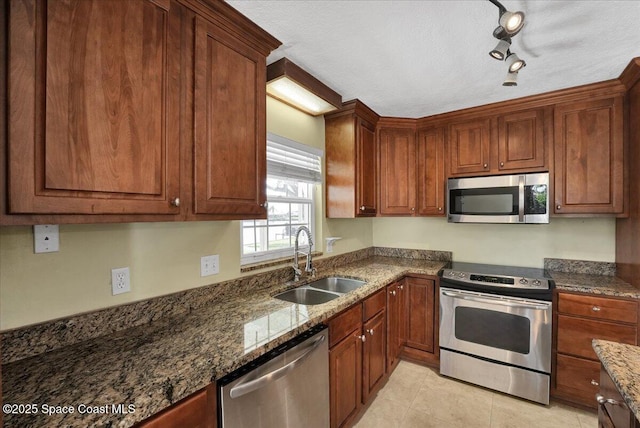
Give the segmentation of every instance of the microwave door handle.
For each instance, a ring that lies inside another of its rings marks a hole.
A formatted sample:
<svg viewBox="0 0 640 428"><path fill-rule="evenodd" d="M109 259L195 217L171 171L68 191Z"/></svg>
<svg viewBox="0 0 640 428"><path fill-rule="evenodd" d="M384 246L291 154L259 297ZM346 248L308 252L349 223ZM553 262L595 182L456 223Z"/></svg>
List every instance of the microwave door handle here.
<svg viewBox="0 0 640 428"><path fill-rule="evenodd" d="M268 373L254 380L245 383L241 383L237 385L230 390L230 398L237 398L251 392L261 388L267 384L277 380L283 377L293 370L308 358L313 351L325 340L325 335L322 335L306 348L304 353L300 356L286 365Z"/></svg>
<svg viewBox="0 0 640 428"><path fill-rule="evenodd" d="M448 291L441 291L445 296L452 297L474 302L481 303L495 304L508 307L525 309L546 310L550 307L546 305L540 305L521 302L516 303L497 299L485 299L473 296L470 296L457 293L452 293Z"/></svg>
<svg viewBox="0 0 640 428"><path fill-rule="evenodd" d="M519 205L518 203L519 211L518 213L519 217L519 221L520 223L524 222L525 208L525 176L521 175L519 177Z"/></svg>

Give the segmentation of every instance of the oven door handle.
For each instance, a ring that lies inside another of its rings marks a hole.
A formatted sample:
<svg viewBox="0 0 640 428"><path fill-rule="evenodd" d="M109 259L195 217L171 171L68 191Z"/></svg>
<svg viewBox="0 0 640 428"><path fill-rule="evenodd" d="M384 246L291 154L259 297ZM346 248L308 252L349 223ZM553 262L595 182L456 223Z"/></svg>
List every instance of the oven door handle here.
<svg viewBox="0 0 640 428"><path fill-rule="evenodd" d="M254 380L245 383L241 383L237 385L230 390L230 398L237 398L251 392L261 388L267 384L283 377L305 361L310 355L325 339L325 335L323 335L318 338L304 350L304 353L286 365L270 372Z"/></svg>
<svg viewBox="0 0 640 428"><path fill-rule="evenodd" d="M441 291L443 295L447 296L480 303L496 304L509 307L516 308L528 309L543 310L547 310L551 307L548 305L542 305L530 303L518 302L516 303L503 300L495 299L482 298L458 293L454 293L447 291Z"/></svg>
<svg viewBox="0 0 640 428"><path fill-rule="evenodd" d="M524 222L525 210L525 176L521 175L519 177L519 199L518 204L519 210L518 214L520 223Z"/></svg>

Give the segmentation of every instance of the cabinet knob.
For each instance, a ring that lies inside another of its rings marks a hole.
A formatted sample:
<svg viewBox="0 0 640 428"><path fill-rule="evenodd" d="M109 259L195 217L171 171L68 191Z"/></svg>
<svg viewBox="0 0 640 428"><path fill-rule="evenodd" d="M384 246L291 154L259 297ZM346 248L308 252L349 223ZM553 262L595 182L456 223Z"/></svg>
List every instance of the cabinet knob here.
<svg viewBox="0 0 640 428"><path fill-rule="evenodd" d="M592 311L597 312L601 311L601 308L597 306L593 306L592 309Z"/></svg>
<svg viewBox="0 0 640 428"><path fill-rule="evenodd" d="M500 162L500 167L504 167L504 162Z"/></svg>
<svg viewBox="0 0 640 428"><path fill-rule="evenodd" d="M412 206L411 211L415 211L415 208L413 207Z"/></svg>
<svg viewBox="0 0 640 428"><path fill-rule="evenodd" d="M557 205L556 208L558 210L562 209L561 208L561 205Z"/></svg>
<svg viewBox="0 0 640 428"><path fill-rule="evenodd" d="M360 211L365 211L366 207L364 205L360 207Z"/></svg>
<svg viewBox="0 0 640 428"><path fill-rule="evenodd" d="M175 207L179 207L180 205L180 198L176 197L176 198L171 199L170 204Z"/></svg>
<svg viewBox="0 0 640 428"><path fill-rule="evenodd" d="M595 386L599 386L599 382L593 379L590 381L591 385Z"/></svg>
<svg viewBox="0 0 640 428"><path fill-rule="evenodd" d="M442 207L438 207L438 211L442 211Z"/></svg>
<svg viewBox="0 0 640 428"><path fill-rule="evenodd" d="M484 163L483 166L485 169L488 168L488 164L486 163Z"/></svg>
<svg viewBox="0 0 640 428"><path fill-rule="evenodd" d="M390 294L393 296L397 295L396 294L396 292L397 291L394 290L390 291Z"/></svg>
<svg viewBox="0 0 640 428"><path fill-rule="evenodd" d="M399 290L403 290L404 285L403 287L403 285L399 285L398 288Z"/></svg>
<svg viewBox="0 0 640 428"><path fill-rule="evenodd" d="M268 206L268 202L263 202L265 203L260 203L259 206L265 208L265 210Z"/></svg>
<svg viewBox="0 0 640 428"><path fill-rule="evenodd" d="M366 337L363 333L363 335L358 335L355 337L359 339L363 342L366 342Z"/></svg>
<svg viewBox="0 0 640 428"><path fill-rule="evenodd" d="M372 337L374 334L374 329L370 329L366 331L369 333Z"/></svg>

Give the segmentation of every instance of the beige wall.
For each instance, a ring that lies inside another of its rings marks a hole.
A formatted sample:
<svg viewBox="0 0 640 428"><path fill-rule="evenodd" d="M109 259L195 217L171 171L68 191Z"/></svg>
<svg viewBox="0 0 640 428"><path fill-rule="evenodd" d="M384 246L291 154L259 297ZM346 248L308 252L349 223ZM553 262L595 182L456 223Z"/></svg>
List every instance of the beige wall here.
<svg viewBox="0 0 640 428"><path fill-rule="evenodd" d="M145 223L98 225L60 225L60 252L34 255L32 227L0 227L0 330L8 329L175 292L240 277L240 221L222 221L217 222ZM311 117L274 100L267 98L267 129L271 132L319 148L324 148L324 119ZM372 220L325 220L321 205L317 212L317 236L342 236L343 240L335 244L334 255L372 246ZM132 292L117 296L111 296L110 274L111 268L130 266ZM201 255L220 254L220 274L201 279L199 268ZM320 185L317 192L323 193Z"/></svg>
<svg viewBox="0 0 640 428"><path fill-rule="evenodd" d="M452 224L447 222L445 218L379 218L374 220L373 233L373 245L378 246L397 246L406 248L444 250L453 251L453 257L455 261L501 264L530 267L542 267L544 257L615 262L615 219L609 218L600 219L552 218L549 224L533 225Z"/></svg>

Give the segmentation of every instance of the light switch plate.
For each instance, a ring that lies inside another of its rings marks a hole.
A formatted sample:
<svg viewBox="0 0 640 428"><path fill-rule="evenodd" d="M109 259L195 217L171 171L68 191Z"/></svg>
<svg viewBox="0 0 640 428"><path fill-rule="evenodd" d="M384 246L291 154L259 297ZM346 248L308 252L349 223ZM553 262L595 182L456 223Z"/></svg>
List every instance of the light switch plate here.
<svg viewBox="0 0 640 428"><path fill-rule="evenodd" d="M213 275L219 273L219 255L210 255L201 257L201 277Z"/></svg>
<svg viewBox="0 0 640 428"><path fill-rule="evenodd" d="M36 253L59 252L59 225L34 225L34 252Z"/></svg>

